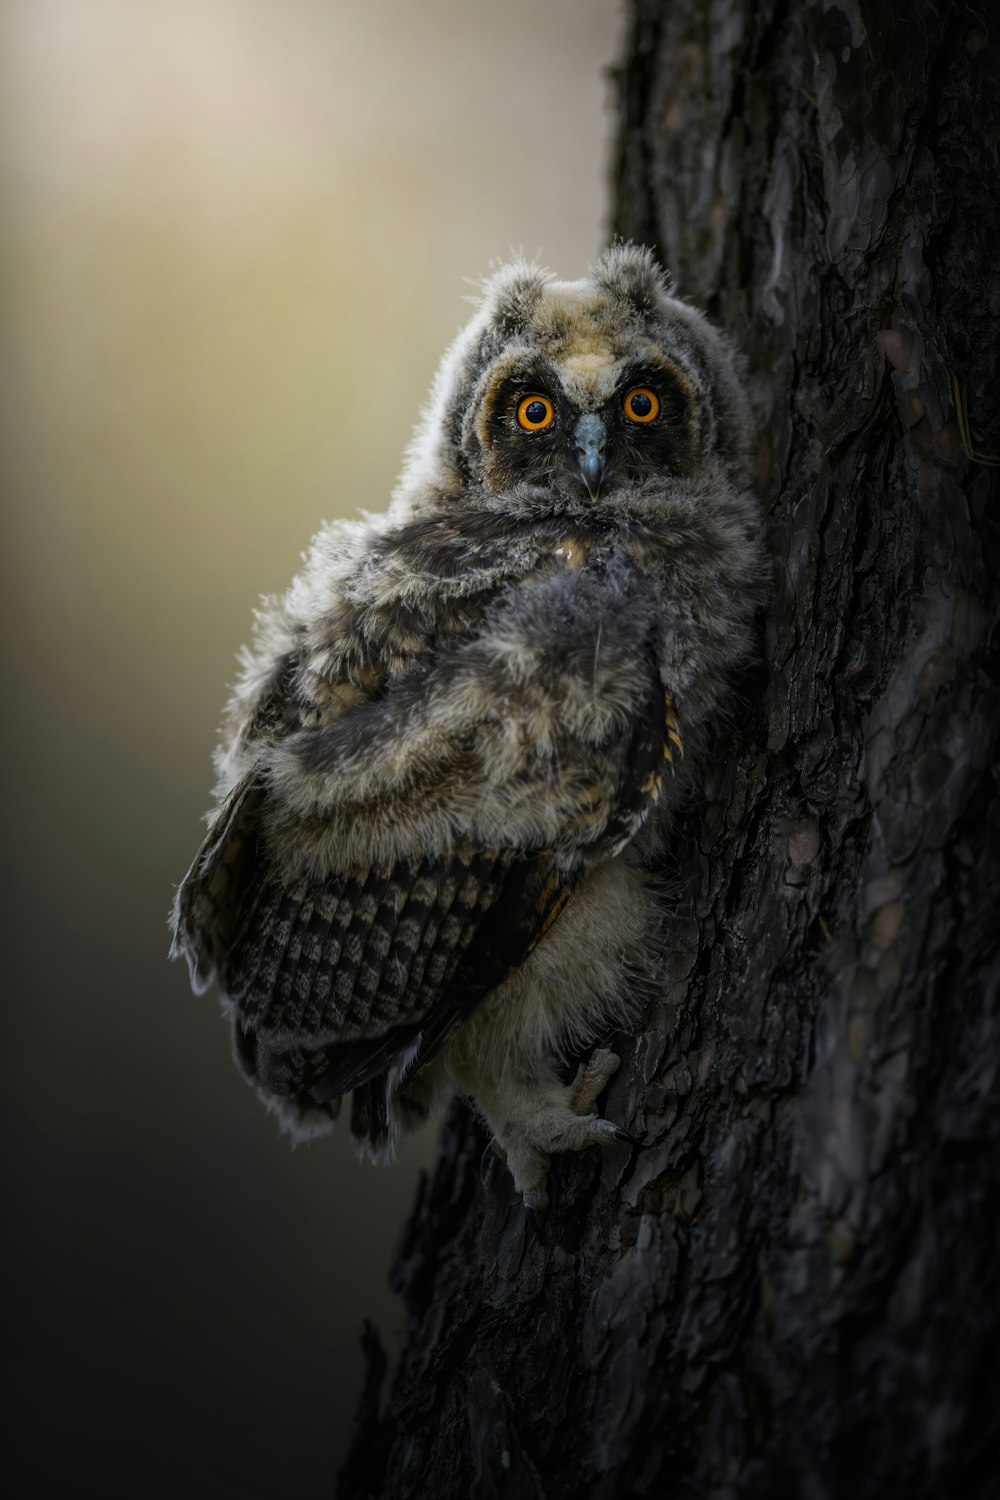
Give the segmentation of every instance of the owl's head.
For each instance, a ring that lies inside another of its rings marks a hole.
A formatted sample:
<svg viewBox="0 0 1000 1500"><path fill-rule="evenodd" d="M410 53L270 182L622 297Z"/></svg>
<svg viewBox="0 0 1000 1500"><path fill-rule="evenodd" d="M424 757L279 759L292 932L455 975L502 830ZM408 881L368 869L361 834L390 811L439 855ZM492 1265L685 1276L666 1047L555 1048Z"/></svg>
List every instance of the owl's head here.
<svg viewBox="0 0 1000 1500"><path fill-rule="evenodd" d="M652 500L669 479L682 482L720 465L736 483L745 482L752 435L750 410L729 344L695 309L670 294L667 281L648 249L620 243L604 253L585 279L562 283L536 265L518 259L499 268L485 283L477 313L446 355L397 491L398 502L408 507L433 497L466 499L496 509L582 513Z"/></svg>

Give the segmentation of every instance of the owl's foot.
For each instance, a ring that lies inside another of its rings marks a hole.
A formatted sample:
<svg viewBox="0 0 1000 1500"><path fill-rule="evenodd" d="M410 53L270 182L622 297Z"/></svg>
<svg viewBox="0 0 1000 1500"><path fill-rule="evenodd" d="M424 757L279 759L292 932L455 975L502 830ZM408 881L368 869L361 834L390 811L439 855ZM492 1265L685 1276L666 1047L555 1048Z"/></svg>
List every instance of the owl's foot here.
<svg viewBox="0 0 1000 1500"><path fill-rule="evenodd" d="M548 1206L547 1180L551 1153L582 1150L592 1146L624 1142L637 1147L644 1143L615 1124L591 1111L594 1103L621 1064L618 1055L601 1048L579 1070L571 1085L544 1086L544 1097L526 1095L505 1099L506 1119L496 1131L496 1141L506 1155L507 1165L527 1209L535 1212Z"/></svg>
<svg viewBox="0 0 1000 1500"><path fill-rule="evenodd" d="M579 1114L588 1113L612 1077L620 1069L620 1057L608 1049L597 1049L586 1064L581 1064L570 1087L572 1108Z"/></svg>

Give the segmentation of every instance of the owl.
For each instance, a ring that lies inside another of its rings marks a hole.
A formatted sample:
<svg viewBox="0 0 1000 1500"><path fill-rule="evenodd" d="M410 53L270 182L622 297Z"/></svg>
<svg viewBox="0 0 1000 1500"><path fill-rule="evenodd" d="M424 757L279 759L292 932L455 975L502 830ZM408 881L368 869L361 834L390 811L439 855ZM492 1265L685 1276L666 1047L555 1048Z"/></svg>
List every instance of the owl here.
<svg viewBox="0 0 1000 1500"><path fill-rule="evenodd" d="M175 898L172 953L185 955L196 991L216 980L230 1015L237 1064L287 1129L301 1139L329 1129L350 1094L349 1128L357 1146L379 1159L457 1092L475 1103L528 1209L545 1207L550 1154L633 1139L594 1107L620 1059L598 1042L629 1023L656 975L661 919L654 872L675 809L703 757L733 669L746 655L761 570L758 511L748 483L753 431L749 403L732 348L698 311L676 297L647 249L619 243L601 256L585 279L565 283L522 259L502 266L485 281L475 314L445 356L386 513L326 525L285 597L265 601L225 719L207 835Z"/></svg>

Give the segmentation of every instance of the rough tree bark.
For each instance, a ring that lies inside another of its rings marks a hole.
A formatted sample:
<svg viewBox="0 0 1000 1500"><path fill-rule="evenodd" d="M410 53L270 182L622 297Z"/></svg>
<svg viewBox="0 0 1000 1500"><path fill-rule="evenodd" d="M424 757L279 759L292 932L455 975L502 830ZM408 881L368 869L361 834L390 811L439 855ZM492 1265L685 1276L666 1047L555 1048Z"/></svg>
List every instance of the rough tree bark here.
<svg viewBox="0 0 1000 1500"><path fill-rule="evenodd" d="M757 667L737 685L708 788L680 823L669 875L676 889L662 995L638 1038L618 1039L626 1061L604 1107L655 1144L555 1160L553 1206L542 1236L532 1233L503 1173L479 1181L483 1133L462 1106L448 1120L435 1176L424 1186L393 1272L408 1309L407 1345L387 1398L373 1334L368 1390L340 1493L347 1500L465 1497L774 1496L984 1496L998 1493L998 1110L998 812L994 773L998 526L995 468L978 448L996 451L997 192L998 52L981 14L965 3L793 0L634 0L620 90L617 232L656 247L680 287L734 334L749 356L762 415L760 482L777 566Z"/></svg>

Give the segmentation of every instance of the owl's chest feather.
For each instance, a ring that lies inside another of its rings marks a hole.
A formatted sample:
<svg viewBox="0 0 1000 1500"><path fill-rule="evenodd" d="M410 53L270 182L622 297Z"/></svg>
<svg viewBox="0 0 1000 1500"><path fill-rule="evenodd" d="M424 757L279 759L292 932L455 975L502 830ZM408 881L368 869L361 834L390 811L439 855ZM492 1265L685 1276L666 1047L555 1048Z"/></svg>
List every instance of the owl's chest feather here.
<svg viewBox="0 0 1000 1500"><path fill-rule="evenodd" d="M612 558L627 555L627 539L614 528L557 517L514 532L489 513L466 516L459 522L416 522L381 540L346 589L348 604L331 615L329 629L309 653L304 675L320 693L349 684L352 691L368 695L401 678L427 670L439 654L480 638L499 609L517 598L527 598L555 576L600 578Z"/></svg>

